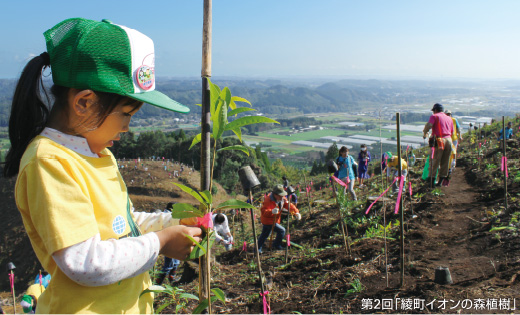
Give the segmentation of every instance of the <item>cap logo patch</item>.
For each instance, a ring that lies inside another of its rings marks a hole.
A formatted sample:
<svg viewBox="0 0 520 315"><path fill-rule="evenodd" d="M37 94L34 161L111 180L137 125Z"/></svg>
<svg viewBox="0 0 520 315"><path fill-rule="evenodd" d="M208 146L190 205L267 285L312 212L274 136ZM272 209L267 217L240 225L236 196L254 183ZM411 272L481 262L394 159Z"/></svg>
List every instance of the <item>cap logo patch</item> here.
<svg viewBox="0 0 520 315"><path fill-rule="evenodd" d="M136 74L136 80L139 87L144 90L149 90L154 84L155 79L154 72L154 68L150 67L146 65L142 65L137 69Z"/></svg>

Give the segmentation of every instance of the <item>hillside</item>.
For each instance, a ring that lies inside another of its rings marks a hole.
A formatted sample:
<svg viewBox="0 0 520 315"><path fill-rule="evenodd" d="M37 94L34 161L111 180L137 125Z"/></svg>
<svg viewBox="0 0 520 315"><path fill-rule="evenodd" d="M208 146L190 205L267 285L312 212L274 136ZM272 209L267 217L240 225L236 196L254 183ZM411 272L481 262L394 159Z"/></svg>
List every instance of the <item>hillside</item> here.
<svg viewBox="0 0 520 315"><path fill-rule="evenodd" d="M429 183L421 179L426 151L416 151L417 163L411 169L412 199L407 192L404 204L404 284L400 287L399 215L394 215L395 195L387 199L384 207L378 202L368 216L364 214L369 204L367 197L377 196L382 188L380 176L371 177L365 189L357 189L359 202L346 201L343 205L348 230L350 255L346 251L340 230L338 206L327 183L327 174L306 179L313 181L310 200L301 192L298 206L302 214L302 221L291 221L291 245L287 264L284 251L264 251L261 260L272 313L506 313L517 312L515 299L520 289L520 222L520 181L519 138L508 141L508 209L504 208L504 193L500 168L500 151L496 141L497 123L482 129L482 137L465 135L459 151L460 155L449 187L430 188ZM248 212L239 211L237 215L229 217L235 237L235 248L228 252L215 245L211 286L221 288L226 294L227 303L215 302L214 313L263 313L262 304L259 296L260 288L252 244L251 219ZM6 261L13 261L17 266L17 293L23 293L25 281L37 273L38 267L31 258L32 253L18 215L9 196L12 182L3 182L1 194L8 211L3 211L0 222L4 234L1 251L8 254L0 266L4 269ZM122 170L136 208L157 209L172 198L187 201L186 197L168 186L169 179L161 162L146 162L149 171L132 169L132 162ZM454 284L439 284L434 281L436 267L448 267ZM176 297L180 312L192 312L196 303ZM189 293L196 293L198 281L174 284ZM160 295L156 300L156 307L173 301L171 296ZM197 185L197 173L186 175L185 183ZM160 313L176 313L175 307L171 304ZM304 180L293 180L292 184L304 190ZM0 297L8 298L10 293L4 292ZM6 279L1 289L8 290ZM245 241L248 250L241 251ZM152 181L147 180L150 176L158 177ZM261 226L257 218L257 233ZM264 191L256 191L257 195L263 195Z"/></svg>

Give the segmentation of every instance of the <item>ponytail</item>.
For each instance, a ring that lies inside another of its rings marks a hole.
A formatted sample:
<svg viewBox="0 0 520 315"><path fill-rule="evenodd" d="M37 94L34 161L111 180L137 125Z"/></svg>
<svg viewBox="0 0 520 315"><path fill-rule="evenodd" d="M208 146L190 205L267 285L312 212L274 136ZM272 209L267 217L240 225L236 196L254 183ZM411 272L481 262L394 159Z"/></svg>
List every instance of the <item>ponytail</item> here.
<svg viewBox="0 0 520 315"><path fill-rule="evenodd" d="M14 93L9 121L9 137L11 146L7 154L3 172L5 177L10 177L14 176L18 173L21 159L24 152L31 140L43 130L49 116L49 97L43 86L42 78L42 72L44 68L50 66L50 58L48 53L46 52L30 60L23 70ZM45 97L48 105L43 102L41 98L43 93Z"/></svg>

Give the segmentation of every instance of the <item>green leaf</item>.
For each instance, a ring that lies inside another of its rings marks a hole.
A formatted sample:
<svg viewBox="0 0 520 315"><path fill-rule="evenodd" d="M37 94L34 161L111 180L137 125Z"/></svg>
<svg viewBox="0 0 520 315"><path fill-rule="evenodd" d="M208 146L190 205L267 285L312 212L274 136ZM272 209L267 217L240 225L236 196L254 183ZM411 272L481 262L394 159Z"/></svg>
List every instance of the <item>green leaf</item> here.
<svg viewBox="0 0 520 315"><path fill-rule="evenodd" d="M221 289L217 288L214 288L210 290L215 294L215 295L218 299L224 303L225 303L225 295L223 291Z"/></svg>
<svg viewBox="0 0 520 315"><path fill-rule="evenodd" d="M155 310L155 314L160 314L163 309L172 304L171 302L167 302L163 304Z"/></svg>
<svg viewBox="0 0 520 315"><path fill-rule="evenodd" d="M244 107L238 107L228 112L228 116L231 116L236 115L243 112L250 111L256 111L256 109Z"/></svg>
<svg viewBox="0 0 520 315"><path fill-rule="evenodd" d="M258 123L275 123L280 124L277 121L267 117L261 116L249 116L245 117L242 117L235 120L231 122L226 125L225 130L231 130L247 125Z"/></svg>
<svg viewBox="0 0 520 315"><path fill-rule="evenodd" d="M241 129L239 128L235 128L237 129L232 129L232 131L236 134L240 141L241 143L242 141L242 136Z"/></svg>
<svg viewBox="0 0 520 315"><path fill-rule="evenodd" d="M209 303L208 304L208 299L203 299L205 300L200 301L199 305L192 311L192 314L200 314L208 307Z"/></svg>
<svg viewBox="0 0 520 315"><path fill-rule="evenodd" d="M173 182L173 184L177 186L183 191L189 194L196 199L202 204L206 206L206 207L208 206L204 199L200 194L199 192L193 189L182 184Z"/></svg>
<svg viewBox="0 0 520 315"><path fill-rule="evenodd" d="M200 298L195 295L187 293L183 293L178 295L178 298L190 299L199 300L199 299Z"/></svg>
<svg viewBox="0 0 520 315"><path fill-rule="evenodd" d="M160 286L150 286L153 288L153 287L157 287L157 289L150 289L146 289L142 291L139 297L147 293L153 292L154 293L166 293L171 294L174 292L171 290L169 290ZM161 288L163 289L158 289Z"/></svg>
<svg viewBox="0 0 520 315"><path fill-rule="evenodd" d="M194 104L197 106L202 107L202 104Z"/></svg>
<svg viewBox="0 0 520 315"><path fill-rule="evenodd" d="M228 103L224 101L220 101L217 110L214 117L212 118L213 122L213 137L215 140L220 139L224 131L224 129L227 123L227 110L228 112L227 105Z"/></svg>
<svg viewBox="0 0 520 315"><path fill-rule="evenodd" d="M198 249L199 248L203 251L204 255L206 252L205 248L191 236L186 234L183 234L187 237L193 242L194 242ZM204 240L203 241L204 243ZM191 257L191 254L190 255Z"/></svg>
<svg viewBox="0 0 520 315"><path fill-rule="evenodd" d="M195 145L201 141L201 133L200 133L196 135L193 140L191 146L190 144L189 150Z"/></svg>
<svg viewBox="0 0 520 315"><path fill-rule="evenodd" d="M228 106L231 103L232 99L232 97L230 89L228 87L224 87L224 88L220 93L220 98L225 101ZM236 108L231 108L234 109Z"/></svg>
<svg viewBox="0 0 520 315"><path fill-rule="evenodd" d="M208 241L208 237L205 237L201 242L200 244L196 242L192 239L196 244L196 246L192 251L189 256L186 260L189 260L196 259L206 254L206 252L205 248L207 247ZM210 238L210 247L212 247L215 240L215 236L211 237Z"/></svg>
<svg viewBox="0 0 520 315"><path fill-rule="evenodd" d="M248 203L238 200L234 199L230 199L218 205L215 209L216 210L227 208L255 208L254 206Z"/></svg>
<svg viewBox="0 0 520 315"><path fill-rule="evenodd" d="M247 155L249 156L249 152L247 148L242 145L233 145L235 146L230 146L222 148L218 150L217 151L217 152L229 150L238 150L243 152Z"/></svg>
<svg viewBox="0 0 520 315"><path fill-rule="evenodd" d="M210 192L206 190L202 192L201 193L202 197L206 200L207 204L212 204L212 196Z"/></svg>
<svg viewBox="0 0 520 315"><path fill-rule="evenodd" d="M235 96L234 96L230 99L234 102L238 102L237 101L241 102L245 102L249 104L250 105L252 104L246 99L241 97Z"/></svg>
<svg viewBox="0 0 520 315"><path fill-rule="evenodd" d="M210 87L210 108L211 116L214 116L216 110L217 104L220 98L220 89L218 86L218 85L212 83L211 80L208 79L208 80Z"/></svg>
<svg viewBox="0 0 520 315"><path fill-rule="evenodd" d="M202 212L191 205L186 203L177 203L172 206L172 217L178 219L196 217L203 217L203 213Z"/></svg>

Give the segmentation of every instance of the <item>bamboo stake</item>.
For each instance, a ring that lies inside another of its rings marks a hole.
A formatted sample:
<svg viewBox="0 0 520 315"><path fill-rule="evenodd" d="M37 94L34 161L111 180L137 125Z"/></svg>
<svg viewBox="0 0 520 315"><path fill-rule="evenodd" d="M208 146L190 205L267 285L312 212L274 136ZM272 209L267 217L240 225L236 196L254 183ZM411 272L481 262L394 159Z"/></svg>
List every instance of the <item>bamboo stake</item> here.
<svg viewBox="0 0 520 315"><path fill-rule="evenodd" d="M404 220L403 201L403 197L401 193L401 198L399 206L400 218L400 249L401 259L400 264L401 268L400 273L400 286L404 288L404 228ZM401 181L402 172L401 149L400 142L401 144L400 135L400 113L396 113L397 138L398 170L398 176Z"/></svg>
<svg viewBox="0 0 520 315"><path fill-rule="evenodd" d="M311 187L309 186L308 186L305 173L303 173L304 177L304 180L306 188L307 201L308 201L309 212L310 214L312 213L312 209L310 201L310 194L308 190L307 191L307 187Z"/></svg>
<svg viewBox="0 0 520 315"><path fill-rule="evenodd" d="M336 185L333 182L333 188L334 196L336 200L340 217L340 225L343 238L344 242L344 247L347 255L349 256L351 255L350 250L350 245L348 239L348 229L345 228L344 225L343 215L341 211L341 206L338 198Z"/></svg>
<svg viewBox="0 0 520 315"><path fill-rule="evenodd" d="M14 281L14 274L13 270L10 270L10 273L13 280L13 283L11 289L12 289L13 303L14 310L14 314L16 314L16 300L15 296Z"/></svg>
<svg viewBox="0 0 520 315"><path fill-rule="evenodd" d="M265 291L264 282L263 280L261 268L261 264L258 247L258 243L256 231L256 227L254 217L253 209L251 208L250 210L252 227L254 240L254 248L256 256L257 264L257 269L260 282L261 285L262 295ZM251 189L249 192L250 200L252 200L252 194Z"/></svg>
<svg viewBox="0 0 520 315"><path fill-rule="evenodd" d="M272 245L274 230L275 225L278 219L278 216L282 217L281 216L283 205L283 200L277 204L279 208L279 213L275 215L274 216L270 237L270 241L269 248L272 249Z"/></svg>
<svg viewBox="0 0 520 315"><path fill-rule="evenodd" d="M506 157L507 159L506 150L506 137L505 122L505 118L503 115L502 117L503 131L502 136L503 134L503 155L504 171L503 169L504 177L504 201L506 213L508 208L507 191L507 176L506 178L507 170L507 162Z"/></svg>
<svg viewBox="0 0 520 315"><path fill-rule="evenodd" d="M286 237L287 241L286 243L285 258L285 262L287 265L288 261L288 255L290 240L290 223L291 217L290 213L291 203L291 196L292 198L291 194L288 199L289 204L288 207L289 210L287 218L287 228Z"/></svg>
<svg viewBox="0 0 520 315"><path fill-rule="evenodd" d="M387 249L386 216L386 207L385 202L386 204L385 198L383 198L383 204L382 209L383 213L384 235L384 242L385 264L386 286L388 287L389 286L388 269L388 258ZM379 127L380 135L380 140L381 162L381 182L384 192L386 188L385 182L387 181L387 178L386 173L383 178L383 171L384 171L382 162L383 162L382 136L381 129L382 120L381 117L381 110L380 113L380 123ZM385 164L385 170L387 166Z"/></svg>
<svg viewBox="0 0 520 315"><path fill-rule="evenodd" d="M212 0L204 0L203 11L203 27L202 50L202 67L201 71L202 83L202 103L201 132L201 190L210 190L211 182L210 173L210 123L211 119L210 100L210 91L208 78L211 77L211 49L212 27ZM208 298L208 306L207 310L208 314L212 314L212 309L210 295L210 282L211 278L210 273L211 268L210 253L209 241L206 255L199 258L199 297L200 301ZM204 209L204 212L211 211L211 209Z"/></svg>

